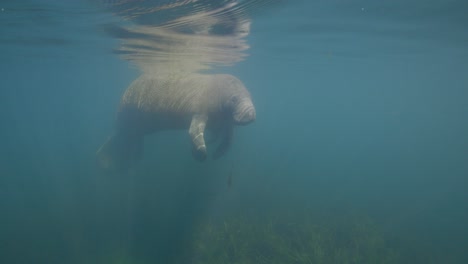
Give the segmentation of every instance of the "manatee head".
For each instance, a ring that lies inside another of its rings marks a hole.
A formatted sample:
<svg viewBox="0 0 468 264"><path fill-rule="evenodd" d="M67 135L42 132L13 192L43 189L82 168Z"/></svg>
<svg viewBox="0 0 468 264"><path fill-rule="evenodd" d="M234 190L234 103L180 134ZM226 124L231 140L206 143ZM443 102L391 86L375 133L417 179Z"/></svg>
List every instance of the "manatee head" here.
<svg viewBox="0 0 468 264"><path fill-rule="evenodd" d="M232 116L235 124L240 125L246 125L254 121L256 117L256 113L255 108L251 99L250 96L240 95L235 95L230 98L233 108Z"/></svg>
<svg viewBox="0 0 468 264"><path fill-rule="evenodd" d="M227 82L227 86L223 86L226 92L226 100L225 107L230 110L233 120L236 125L246 125L254 121L256 117L256 113L254 105L251 98L250 94L241 81L235 77L231 75L226 75L224 81L226 85Z"/></svg>

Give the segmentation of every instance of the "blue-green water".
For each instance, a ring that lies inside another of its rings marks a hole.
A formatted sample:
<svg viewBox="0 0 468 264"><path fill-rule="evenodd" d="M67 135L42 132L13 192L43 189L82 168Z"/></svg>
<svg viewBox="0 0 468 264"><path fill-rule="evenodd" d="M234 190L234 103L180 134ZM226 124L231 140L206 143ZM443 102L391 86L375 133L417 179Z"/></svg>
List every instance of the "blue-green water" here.
<svg viewBox="0 0 468 264"><path fill-rule="evenodd" d="M1 1L0 6L0 114L2 143L0 149L0 263L410 263L468 263L468 73L468 4L464 1L265 1L190 1L76 1L30 0L26 1ZM256 107L257 119L253 124L236 128L232 147L222 159L196 162L191 155L187 131L168 131L146 138L143 158L131 174L102 174L96 169L95 152L112 132L116 110L123 92L142 70L160 71L167 68L167 57L179 67L233 74L242 80L251 93ZM250 24L248 32L230 31L232 23ZM208 17L220 19L214 22L201 20Z"/></svg>

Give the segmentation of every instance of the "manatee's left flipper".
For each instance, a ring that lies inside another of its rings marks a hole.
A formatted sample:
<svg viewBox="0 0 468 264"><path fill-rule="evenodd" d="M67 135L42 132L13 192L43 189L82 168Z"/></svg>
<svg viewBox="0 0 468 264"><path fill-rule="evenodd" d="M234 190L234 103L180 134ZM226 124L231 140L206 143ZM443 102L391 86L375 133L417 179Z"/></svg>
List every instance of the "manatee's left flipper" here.
<svg viewBox="0 0 468 264"><path fill-rule="evenodd" d="M204 133L208 116L203 114L195 114L192 118L191 124L189 130L189 134L191 138L192 142L192 152L196 160L202 161L206 159L207 153L205 141L204 137Z"/></svg>
<svg viewBox="0 0 468 264"><path fill-rule="evenodd" d="M230 147L231 145L233 134L233 125L229 124L223 130L223 137L217 148L213 154L213 158L216 159L217 159L224 155Z"/></svg>

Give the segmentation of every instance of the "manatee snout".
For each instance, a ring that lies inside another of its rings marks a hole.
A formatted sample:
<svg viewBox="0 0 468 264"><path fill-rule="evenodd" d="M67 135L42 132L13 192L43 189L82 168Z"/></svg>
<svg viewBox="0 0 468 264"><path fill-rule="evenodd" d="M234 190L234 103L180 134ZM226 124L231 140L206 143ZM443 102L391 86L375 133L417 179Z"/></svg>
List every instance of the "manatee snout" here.
<svg viewBox="0 0 468 264"><path fill-rule="evenodd" d="M236 124L241 125L246 125L252 122L256 119L256 113L255 108L251 100L245 100L245 101L239 104L234 114L234 120Z"/></svg>

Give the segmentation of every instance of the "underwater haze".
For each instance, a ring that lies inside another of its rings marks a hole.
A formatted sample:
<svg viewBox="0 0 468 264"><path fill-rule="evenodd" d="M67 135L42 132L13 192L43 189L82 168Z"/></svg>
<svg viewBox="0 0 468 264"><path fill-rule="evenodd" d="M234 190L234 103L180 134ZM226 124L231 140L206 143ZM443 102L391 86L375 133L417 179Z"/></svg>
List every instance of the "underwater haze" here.
<svg viewBox="0 0 468 264"><path fill-rule="evenodd" d="M1 0L0 5L0 112L2 145L0 149L0 263L134 264L311 263L468 263L468 9L468 2L463 0L352 0L348 1L278 0L85 0L69 1L47 0ZM192 157L188 130L165 131L145 137L143 157L131 171L104 173L97 167L96 152L114 130L117 109L124 91L141 73L154 75L180 72L209 74L226 73L238 77L251 93L256 111L256 122L235 128L232 146L220 159L213 159L209 141L207 161L199 162Z"/></svg>

